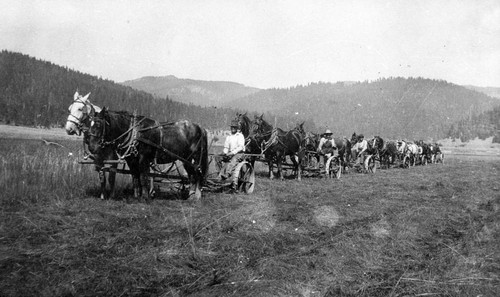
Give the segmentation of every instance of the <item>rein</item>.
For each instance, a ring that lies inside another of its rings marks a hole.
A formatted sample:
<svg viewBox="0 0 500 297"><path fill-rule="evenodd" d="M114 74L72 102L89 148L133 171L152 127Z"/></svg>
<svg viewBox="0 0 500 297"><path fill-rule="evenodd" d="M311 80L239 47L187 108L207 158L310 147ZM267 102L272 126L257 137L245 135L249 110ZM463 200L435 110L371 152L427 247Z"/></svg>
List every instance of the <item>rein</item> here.
<svg viewBox="0 0 500 297"><path fill-rule="evenodd" d="M288 150L291 151L289 147L281 140L277 132L278 132L276 128L274 128L271 137L269 141L265 142L265 147L262 153L263 153L268 149L274 145L278 143L280 144ZM293 130L288 131L283 137L291 133L299 145L299 152L302 146L302 141L300 140L300 136L297 136L295 132L302 134L297 129L293 129Z"/></svg>

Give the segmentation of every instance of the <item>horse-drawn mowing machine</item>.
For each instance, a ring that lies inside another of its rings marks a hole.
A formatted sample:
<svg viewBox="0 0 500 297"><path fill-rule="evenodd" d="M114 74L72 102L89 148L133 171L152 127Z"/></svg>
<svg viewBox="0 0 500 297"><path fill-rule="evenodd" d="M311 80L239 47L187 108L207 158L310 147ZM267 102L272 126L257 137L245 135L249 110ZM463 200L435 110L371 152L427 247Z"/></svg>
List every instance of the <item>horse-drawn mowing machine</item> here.
<svg viewBox="0 0 500 297"><path fill-rule="evenodd" d="M249 194L253 193L255 186L255 174L254 169L249 159L252 155L247 154L242 156L242 160L236 165L230 177L222 181L218 176L222 168L218 166L216 160L220 155L209 154L209 170L202 187L203 191L210 192L221 192L242 193ZM149 180L149 187L150 197L156 197L161 192L169 193L175 196L185 198L189 196L189 190L190 180L182 162L173 162L168 164L161 164L151 163L149 171L146 174ZM130 175L131 173L124 158L116 160L103 160L101 170L103 174L111 172L122 174ZM86 158L78 162L81 164L92 165L97 164L91 159Z"/></svg>

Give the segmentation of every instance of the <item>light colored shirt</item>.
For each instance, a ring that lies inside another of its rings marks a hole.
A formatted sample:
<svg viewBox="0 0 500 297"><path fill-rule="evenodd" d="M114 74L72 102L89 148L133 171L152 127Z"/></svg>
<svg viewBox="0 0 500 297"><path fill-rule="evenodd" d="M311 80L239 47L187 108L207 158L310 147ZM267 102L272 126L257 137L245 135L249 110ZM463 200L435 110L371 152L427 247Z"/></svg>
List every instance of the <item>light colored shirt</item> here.
<svg viewBox="0 0 500 297"><path fill-rule="evenodd" d="M362 153L367 150L368 144L366 140L364 139L360 142L358 142L357 151L358 149L359 153Z"/></svg>
<svg viewBox="0 0 500 297"><path fill-rule="evenodd" d="M322 150L324 145L328 143L329 141L331 144L331 146L326 145L328 146L325 147L331 147L335 149L336 149L336 147L335 142L333 138L331 139L327 139L329 138L322 137L318 146L318 150Z"/></svg>
<svg viewBox="0 0 500 297"><path fill-rule="evenodd" d="M245 140L243 135L241 132L237 132L237 133L227 136L225 140L223 151L224 154L228 154L228 153L233 155L239 153L241 153L245 151Z"/></svg>

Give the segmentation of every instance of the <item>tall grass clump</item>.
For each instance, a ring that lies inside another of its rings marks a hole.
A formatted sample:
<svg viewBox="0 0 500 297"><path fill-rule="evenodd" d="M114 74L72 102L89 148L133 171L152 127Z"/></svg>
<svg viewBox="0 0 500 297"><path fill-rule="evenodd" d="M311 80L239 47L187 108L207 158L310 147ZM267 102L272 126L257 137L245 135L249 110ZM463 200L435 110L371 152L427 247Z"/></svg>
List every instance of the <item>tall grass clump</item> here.
<svg viewBox="0 0 500 297"><path fill-rule="evenodd" d="M95 181L95 174L90 166L84 167L78 163L78 155L72 155L82 144L74 142L66 142L64 147L43 144L43 142L36 140L2 140L0 150L2 154L0 158L2 165L0 179L0 189L4 195L3 202L14 204L22 202L33 203L56 197L63 197L82 194L84 189L89 185L89 181Z"/></svg>

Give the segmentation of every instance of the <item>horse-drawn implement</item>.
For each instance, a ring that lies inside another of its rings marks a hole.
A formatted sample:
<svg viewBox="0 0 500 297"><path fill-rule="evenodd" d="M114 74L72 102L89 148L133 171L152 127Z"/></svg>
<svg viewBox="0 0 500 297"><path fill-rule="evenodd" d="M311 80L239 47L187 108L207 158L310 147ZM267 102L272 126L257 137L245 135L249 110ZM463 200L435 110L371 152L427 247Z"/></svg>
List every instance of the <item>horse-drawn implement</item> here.
<svg viewBox="0 0 500 297"><path fill-rule="evenodd" d="M307 176L326 176L339 179L342 173L343 161L342 155L332 156L327 159L326 164L326 168L320 168L318 162L314 160L319 160L319 153L315 151L317 144L310 133L306 133L303 128L303 123L298 125L289 131L285 131L269 124L263 118L263 116L255 116L254 121L250 120L245 114L237 114L235 120L239 122L241 130L246 140L246 151L252 154L262 156L252 161L266 162L269 167L269 177L274 178L273 168L276 163L278 177L283 179L282 171L291 170L299 181L302 175Z"/></svg>
<svg viewBox="0 0 500 297"><path fill-rule="evenodd" d="M110 188L109 196L113 199L115 177L116 173L130 174L133 180L134 194L135 198L141 198L143 191L147 189L147 197L151 198L157 190L165 186L175 189L183 196L188 192L188 197L200 198L202 188L207 190L222 189L227 185L209 177L208 167L211 157L208 153L208 143L206 131L196 124L185 121L163 123L141 116L133 115L129 113L109 111L103 108L100 112L96 112L97 106L91 104L88 100L88 95L84 97L75 92L75 100L69 109L70 113L66 127L68 134L72 134L84 132L84 151L91 158L80 162L84 164L91 164L95 165L101 179L101 198L106 198L106 173L108 173ZM234 190L249 193L253 192L255 180L252 165L244 159L236 168L231 184ZM146 184L149 179L149 186L143 188Z"/></svg>
<svg viewBox="0 0 500 297"><path fill-rule="evenodd" d="M306 176L324 176L329 178L333 178L340 179L343 172L344 163L341 159L339 155L332 156L328 157L326 161L324 166L319 162L320 154L316 151L307 150L302 161L302 169Z"/></svg>
<svg viewBox="0 0 500 297"><path fill-rule="evenodd" d="M259 157L254 155L248 154L242 155L242 160L236 166L231 176L225 180L221 180L218 176L221 169L217 164L216 159L222 155L209 154L208 158L209 169L202 188L204 192L221 192L242 193L249 194L253 193L255 186L255 174L254 169L250 162L250 158ZM155 198L160 192L169 193L174 196L182 198L190 197L188 189L190 184L188 174L183 166L182 162L173 162L168 164L150 164L150 170L144 174L149 178L149 187L150 197ZM104 160L103 164L102 171L107 173L111 172L129 175L132 173L127 165L126 161L122 159L116 160ZM78 162L81 164L90 165L95 165L94 160L85 159Z"/></svg>

